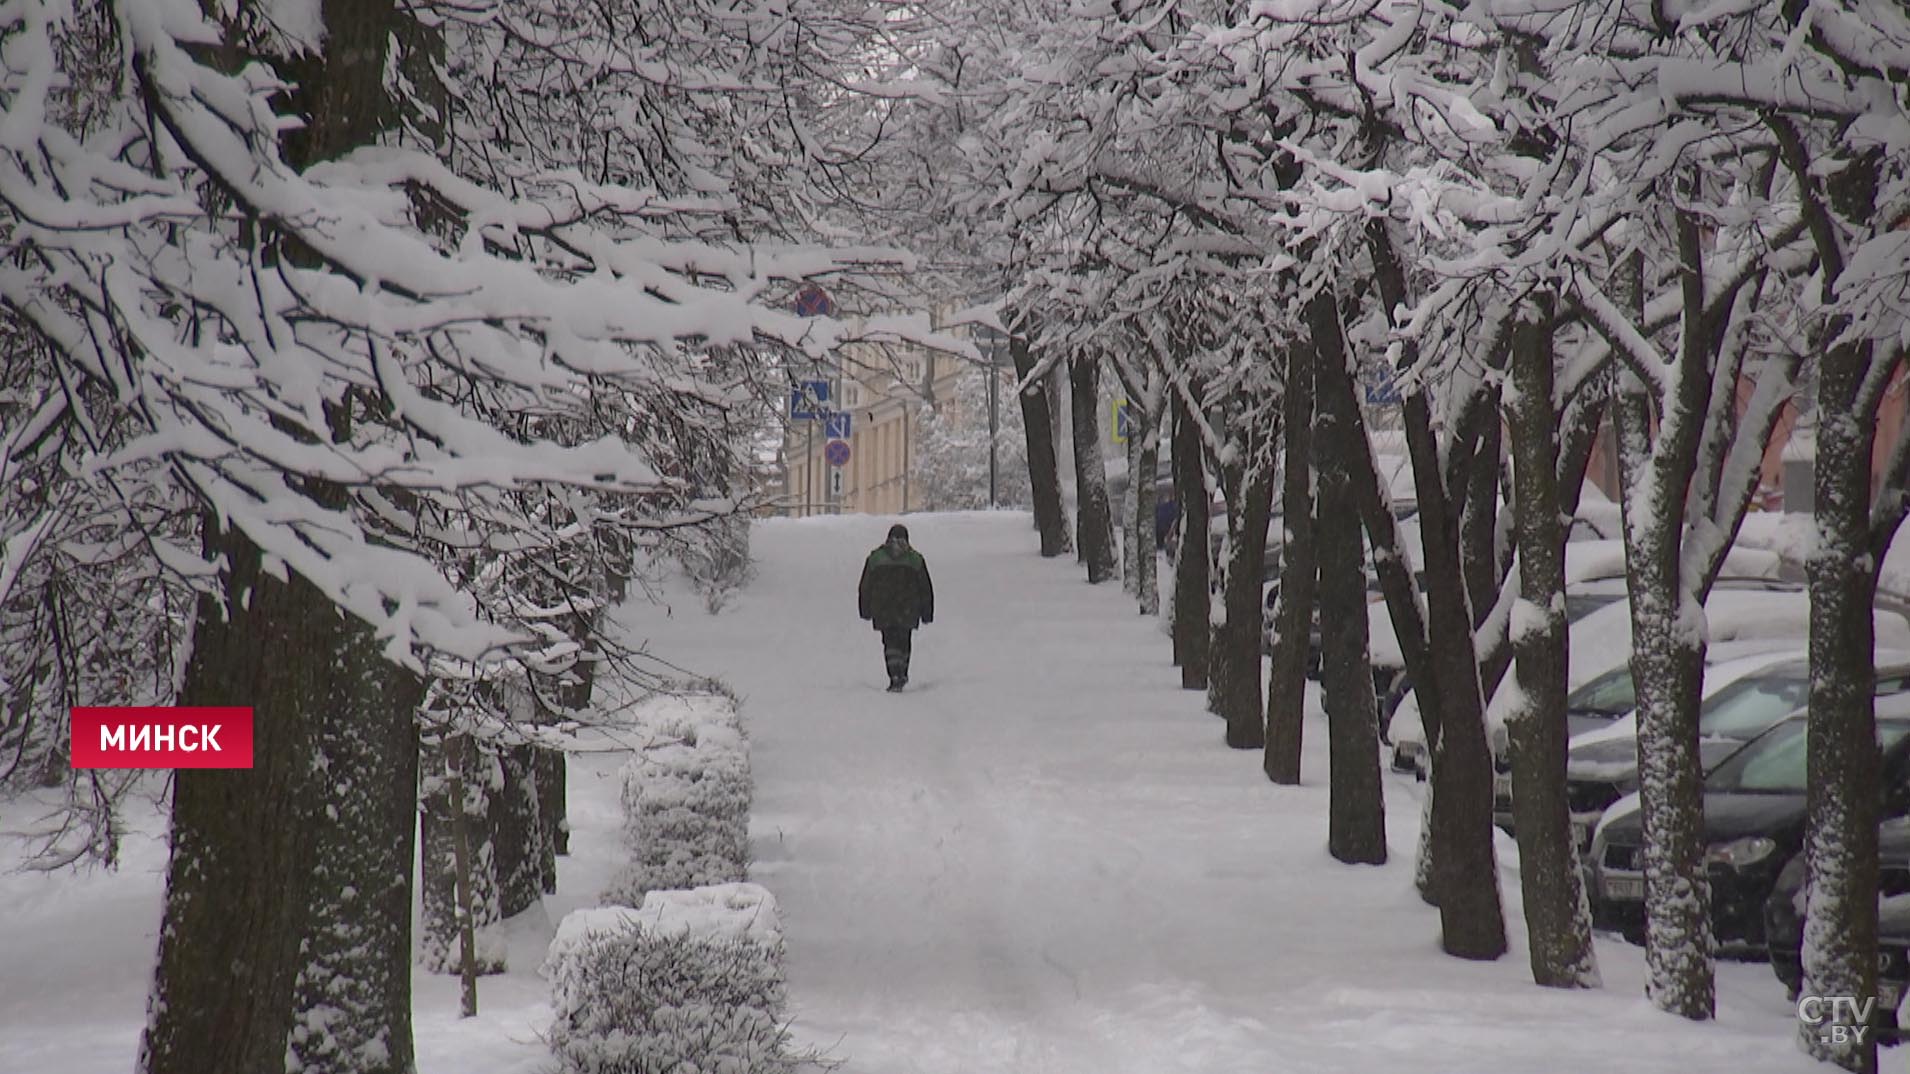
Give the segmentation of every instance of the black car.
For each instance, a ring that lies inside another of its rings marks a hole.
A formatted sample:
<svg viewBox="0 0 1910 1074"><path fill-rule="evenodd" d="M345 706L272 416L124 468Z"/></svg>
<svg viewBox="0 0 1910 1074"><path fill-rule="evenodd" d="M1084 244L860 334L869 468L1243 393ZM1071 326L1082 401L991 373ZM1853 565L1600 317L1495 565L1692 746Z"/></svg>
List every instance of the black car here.
<svg viewBox="0 0 1910 1074"><path fill-rule="evenodd" d="M1896 1011L1910 982L1910 820L1887 820L1879 829L1878 1013L1879 1043L1894 1044L1900 1040ZM1806 878L1805 856L1799 853L1781 871L1765 908L1766 934L1772 968L1794 1000L1802 988L1803 897Z"/></svg>
<svg viewBox="0 0 1910 1074"><path fill-rule="evenodd" d="M1705 781L1703 803L1713 930L1721 945L1763 949L1767 944L1765 908L1781 870L1801 849L1806 821L1806 723L1801 713L1781 721L1715 767ZM1590 894L1595 925L1620 929L1635 940L1642 939L1645 853L1641 814L1634 810L1605 818L1592 843ZM1884 755L1885 816L1898 817L1910 811L1910 695L1896 694L1876 702L1878 734Z"/></svg>

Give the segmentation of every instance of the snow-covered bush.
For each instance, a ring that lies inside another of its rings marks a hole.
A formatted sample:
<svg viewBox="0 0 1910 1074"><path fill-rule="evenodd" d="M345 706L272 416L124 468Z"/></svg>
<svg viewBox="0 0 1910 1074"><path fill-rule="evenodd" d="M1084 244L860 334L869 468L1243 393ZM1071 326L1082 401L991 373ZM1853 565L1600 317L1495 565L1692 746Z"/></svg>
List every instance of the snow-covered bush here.
<svg viewBox="0 0 1910 1074"><path fill-rule="evenodd" d="M720 697L656 698L638 713L639 728L649 741L621 770L625 841L633 856L604 895L609 904L638 906L647 893L663 889L681 889L744 880L748 858L748 820L752 787L746 742L737 721L733 700Z"/></svg>
<svg viewBox="0 0 1910 1074"><path fill-rule="evenodd" d="M730 596L748 582L753 572L753 562L750 555L750 518L745 515L730 515L717 518L697 528L695 539L685 541L674 553L711 614L720 612Z"/></svg>
<svg viewBox="0 0 1910 1074"><path fill-rule="evenodd" d="M795 1066L786 1049L781 931L774 897L759 885L736 883L679 891L651 892L640 908L610 907L578 911L564 917L543 968L552 985L551 1047L565 1071L590 1074L779 1074Z"/></svg>

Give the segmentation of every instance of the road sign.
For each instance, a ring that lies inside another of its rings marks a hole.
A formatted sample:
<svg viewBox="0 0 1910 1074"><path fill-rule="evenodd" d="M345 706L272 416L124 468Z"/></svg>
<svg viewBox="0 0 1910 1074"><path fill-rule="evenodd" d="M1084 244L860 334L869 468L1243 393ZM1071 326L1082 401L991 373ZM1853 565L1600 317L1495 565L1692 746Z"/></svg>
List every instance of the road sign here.
<svg viewBox="0 0 1910 1074"><path fill-rule="evenodd" d="M830 469L829 474L829 493L832 497L839 498L843 495L845 487L845 480L843 471L839 469Z"/></svg>
<svg viewBox="0 0 1910 1074"><path fill-rule="evenodd" d="M1391 370L1382 366L1373 371L1365 378L1364 397L1366 403L1374 405L1397 405L1401 403L1401 398Z"/></svg>
<svg viewBox="0 0 1910 1074"><path fill-rule="evenodd" d="M846 440L851 437L852 423L852 411L825 411L820 414L824 421L824 436L833 440Z"/></svg>
<svg viewBox="0 0 1910 1074"><path fill-rule="evenodd" d="M838 439L832 439L826 444L824 452L824 460L832 467L842 467L849 461L851 453L849 441Z"/></svg>
<svg viewBox="0 0 1910 1074"><path fill-rule="evenodd" d="M828 381L820 380L803 381L792 389L790 399L790 417L795 420L814 420L829 412L826 406L830 397L830 386Z"/></svg>
<svg viewBox="0 0 1910 1074"><path fill-rule="evenodd" d="M1128 400L1118 399L1112 403L1113 433L1113 440L1117 443L1126 443L1132 434L1131 406Z"/></svg>
<svg viewBox="0 0 1910 1074"><path fill-rule="evenodd" d="M794 304L795 312L801 316L831 316L835 309L832 298L818 285L811 283L804 286L795 297Z"/></svg>

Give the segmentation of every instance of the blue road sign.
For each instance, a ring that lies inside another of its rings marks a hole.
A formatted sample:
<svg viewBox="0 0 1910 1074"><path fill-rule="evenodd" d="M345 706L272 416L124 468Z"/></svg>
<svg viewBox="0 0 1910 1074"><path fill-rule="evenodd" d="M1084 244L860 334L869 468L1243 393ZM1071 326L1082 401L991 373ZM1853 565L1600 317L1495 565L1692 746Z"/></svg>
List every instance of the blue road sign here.
<svg viewBox="0 0 1910 1074"><path fill-rule="evenodd" d="M1128 400L1115 400L1112 406L1113 414L1113 438L1116 443L1126 443L1132 435L1132 427L1131 406Z"/></svg>
<svg viewBox="0 0 1910 1074"><path fill-rule="evenodd" d="M801 316L828 316L834 313L833 299L819 286L812 283L802 288L795 297L794 306L795 312Z"/></svg>
<svg viewBox="0 0 1910 1074"><path fill-rule="evenodd" d="M846 440L851 437L852 415L850 411L831 411L820 414L824 421L824 434L826 438L834 440Z"/></svg>
<svg viewBox="0 0 1910 1074"><path fill-rule="evenodd" d="M790 403L790 417L795 420L814 420L828 413L826 405L830 397L830 386L827 381L819 380L803 381L791 390Z"/></svg>
<svg viewBox="0 0 1910 1074"><path fill-rule="evenodd" d="M1392 371L1380 366L1369 377L1364 387L1365 402L1374 405L1396 405L1402 402Z"/></svg>
<svg viewBox="0 0 1910 1074"><path fill-rule="evenodd" d="M848 463L851 453L850 444L847 440L833 439L826 444L824 455L826 463L833 467L840 467Z"/></svg>

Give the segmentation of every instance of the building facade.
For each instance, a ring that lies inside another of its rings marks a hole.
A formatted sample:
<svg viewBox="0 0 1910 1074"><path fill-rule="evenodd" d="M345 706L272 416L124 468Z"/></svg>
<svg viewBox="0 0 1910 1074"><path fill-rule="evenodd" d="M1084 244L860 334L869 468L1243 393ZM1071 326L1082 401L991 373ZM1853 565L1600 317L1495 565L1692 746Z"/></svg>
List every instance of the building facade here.
<svg viewBox="0 0 1910 1074"><path fill-rule="evenodd" d="M962 360L919 348L863 347L846 349L841 358L841 369L831 379L829 408L849 415L848 459L839 466L831 462L823 421L790 421L783 442L783 514L796 517L818 514L902 514L922 505L910 490L910 473L917 447L916 408L951 397Z"/></svg>

